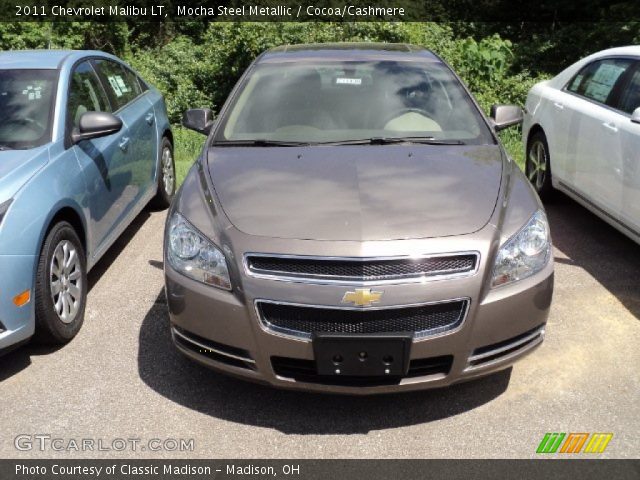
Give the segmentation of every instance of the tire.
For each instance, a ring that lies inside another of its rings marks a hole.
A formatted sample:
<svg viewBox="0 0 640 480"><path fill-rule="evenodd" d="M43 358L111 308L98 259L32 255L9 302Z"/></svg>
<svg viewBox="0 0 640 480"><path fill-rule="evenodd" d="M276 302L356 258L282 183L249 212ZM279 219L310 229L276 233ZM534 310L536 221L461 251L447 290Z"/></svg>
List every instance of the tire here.
<svg viewBox="0 0 640 480"><path fill-rule="evenodd" d="M74 338L83 324L88 289L86 259L82 244L74 228L67 222L63 221L56 224L50 229L40 253L36 276L35 291L35 309L36 325L35 340L40 343L49 344L65 344Z"/></svg>
<svg viewBox="0 0 640 480"><path fill-rule="evenodd" d="M545 201L552 199L555 191L552 186L552 176L549 150L545 134L540 130L533 135L528 143L526 155L525 170L525 174L542 200Z"/></svg>
<svg viewBox="0 0 640 480"><path fill-rule="evenodd" d="M175 163L173 153L173 146L167 137L163 137L159 150L158 177L158 187L156 196L151 200L150 205L154 208L161 209L165 209L169 207L174 196L176 188Z"/></svg>

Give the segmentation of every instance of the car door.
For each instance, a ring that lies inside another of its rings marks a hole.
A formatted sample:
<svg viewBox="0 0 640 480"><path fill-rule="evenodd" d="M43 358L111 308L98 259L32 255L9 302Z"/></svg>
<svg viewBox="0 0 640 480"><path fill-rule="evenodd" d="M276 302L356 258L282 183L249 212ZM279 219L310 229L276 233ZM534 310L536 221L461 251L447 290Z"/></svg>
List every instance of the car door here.
<svg viewBox="0 0 640 480"><path fill-rule="evenodd" d="M632 113L640 107L640 62L637 62L629 76L629 80L620 95L618 107L625 117L620 123L621 149L622 211L622 221L629 227L640 234L640 124L631 120Z"/></svg>
<svg viewBox="0 0 640 480"><path fill-rule="evenodd" d="M72 148L85 175L87 186L87 203L89 212L90 250L93 254L100 250L110 233L121 220L124 214L123 196L129 179L120 172L126 169L129 161L126 146L126 140L130 135L125 124L121 131L115 134L95 139L81 141L71 147ZM72 130L78 127L81 114L91 111L112 111L112 107L91 63L87 60L75 66L71 75L69 86L66 117L68 139Z"/></svg>
<svg viewBox="0 0 640 480"><path fill-rule="evenodd" d="M112 101L117 107L116 113L128 127L128 140L127 145L128 161L126 167L121 173L129 179L127 189L124 198L127 213L140 207L140 201L148 200L154 186L154 178L158 155L158 143L153 106L134 73L125 66L117 62L104 59L94 60L95 66Z"/></svg>
<svg viewBox="0 0 640 480"><path fill-rule="evenodd" d="M620 85L625 81L627 71L634 61L627 58L607 58L594 61L582 69L568 84L567 92L574 95L569 122L570 134L568 138L568 162L574 174L568 180L578 193L613 215L622 211L621 159L622 155L620 126L625 117L611 106L618 93Z"/></svg>

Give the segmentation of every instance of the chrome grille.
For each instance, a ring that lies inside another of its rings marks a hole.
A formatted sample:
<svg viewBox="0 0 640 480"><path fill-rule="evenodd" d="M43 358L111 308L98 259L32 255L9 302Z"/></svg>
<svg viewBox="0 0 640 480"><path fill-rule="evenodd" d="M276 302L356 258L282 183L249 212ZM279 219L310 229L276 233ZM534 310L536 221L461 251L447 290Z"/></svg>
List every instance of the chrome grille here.
<svg viewBox="0 0 640 480"><path fill-rule="evenodd" d="M324 307L260 301L256 302L257 311L263 325L269 330L287 335L305 338L310 338L315 333L369 334L407 332L414 334L414 338L438 334L459 327L464 320L469 302L468 298L453 301L408 306L365 309Z"/></svg>
<svg viewBox="0 0 640 480"><path fill-rule="evenodd" d="M377 282L407 280L421 280L432 277L466 275L474 273L478 263L478 252L473 252L412 257L374 258L351 258L284 256L257 254L248 254L245 259L247 272L251 275L276 279L313 280L335 282Z"/></svg>

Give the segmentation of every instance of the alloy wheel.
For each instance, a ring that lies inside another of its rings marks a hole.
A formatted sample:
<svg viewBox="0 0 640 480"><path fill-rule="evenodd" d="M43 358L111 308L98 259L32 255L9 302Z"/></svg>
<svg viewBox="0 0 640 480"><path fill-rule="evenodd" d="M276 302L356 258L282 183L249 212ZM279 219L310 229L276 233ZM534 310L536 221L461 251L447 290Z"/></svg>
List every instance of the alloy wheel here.
<svg viewBox="0 0 640 480"><path fill-rule="evenodd" d="M162 154L162 162L163 182L164 190L167 195L172 195L174 190L175 180L175 176L173 158L172 153L170 148L164 147Z"/></svg>
<svg viewBox="0 0 640 480"><path fill-rule="evenodd" d="M62 240L56 247L50 263L50 288L54 309L59 318L63 323L68 324L74 321L81 307L82 297L84 287L82 277L82 266L77 249L69 240Z"/></svg>
<svg viewBox="0 0 640 480"><path fill-rule="evenodd" d="M547 158L544 145L541 141L537 140L532 145L529 151L527 170L527 176L530 181L535 187L538 192L542 189L545 181L547 170Z"/></svg>

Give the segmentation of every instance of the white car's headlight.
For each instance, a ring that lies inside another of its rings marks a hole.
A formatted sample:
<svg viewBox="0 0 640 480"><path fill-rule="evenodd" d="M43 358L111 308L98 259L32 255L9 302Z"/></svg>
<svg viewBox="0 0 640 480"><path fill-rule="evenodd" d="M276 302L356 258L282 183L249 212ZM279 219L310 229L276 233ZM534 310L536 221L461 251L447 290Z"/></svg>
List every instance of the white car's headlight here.
<svg viewBox="0 0 640 480"><path fill-rule="evenodd" d="M188 277L206 284L227 290L231 290L231 285L226 260L222 252L199 232L179 213L174 213L169 223L167 245L167 258L174 269Z"/></svg>
<svg viewBox="0 0 640 480"><path fill-rule="evenodd" d="M492 286L499 286L526 278L542 270L547 263L551 253L550 234L546 214L540 209L531 218L523 228L500 247L494 264L492 280Z"/></svg>

